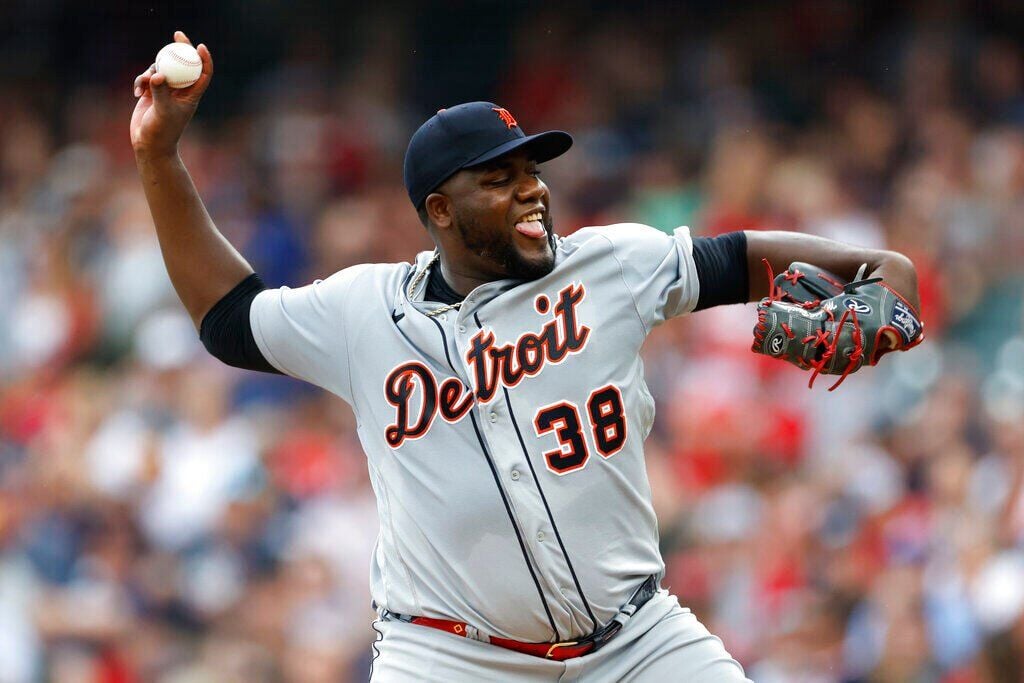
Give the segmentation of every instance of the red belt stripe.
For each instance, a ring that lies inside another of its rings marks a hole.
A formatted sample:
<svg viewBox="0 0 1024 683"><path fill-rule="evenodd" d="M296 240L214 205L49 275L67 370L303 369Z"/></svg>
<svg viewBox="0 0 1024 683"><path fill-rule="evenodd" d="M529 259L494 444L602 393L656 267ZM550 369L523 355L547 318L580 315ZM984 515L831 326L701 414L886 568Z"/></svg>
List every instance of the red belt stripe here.
<svg viewBox="0 0 1024 683"><path fill-rule="evenodd" d="M490 644L511 650L539 657L560 661L581 656L593 651L596 645L593 641L578 645L575 640L561 643L531 643L523 642L491 636L489 640ZM463 637L467 637L467 624L448 620L424 617L416 617L411 619L410 623L430 627Z"/></svg>

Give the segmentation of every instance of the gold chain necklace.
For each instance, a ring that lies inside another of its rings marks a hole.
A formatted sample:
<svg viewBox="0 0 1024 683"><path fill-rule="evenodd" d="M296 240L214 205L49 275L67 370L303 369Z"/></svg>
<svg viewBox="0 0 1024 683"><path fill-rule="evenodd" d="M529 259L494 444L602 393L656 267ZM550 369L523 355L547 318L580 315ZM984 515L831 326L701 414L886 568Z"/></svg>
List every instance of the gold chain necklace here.
<svg viewBox="0 0 1024 683"><path fill-rule="evenodd" d="M409 299L412 300L413 294L428 272L430 268L437 264L440 258L439 252L435 252L434 257L417 276L410 285L407 294ZM429 317L434 317L448 311L460 308L463 302L461 301L455 303L446 305L424 313Z"/></svg>

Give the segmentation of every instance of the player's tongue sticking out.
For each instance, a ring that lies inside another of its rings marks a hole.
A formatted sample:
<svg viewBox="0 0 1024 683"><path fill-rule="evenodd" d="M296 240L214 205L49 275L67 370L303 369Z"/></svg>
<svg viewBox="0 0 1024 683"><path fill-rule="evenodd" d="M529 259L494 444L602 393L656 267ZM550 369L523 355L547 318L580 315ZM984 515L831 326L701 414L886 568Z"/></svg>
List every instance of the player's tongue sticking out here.
<svg viewBox="0 0 1024 683"><path fill-rule="evenodd" d="M538 212L525 216L515 224L515 229L522 234L528 237L535 238L544 238L548 235L542 223L543 213Z"/></svg>

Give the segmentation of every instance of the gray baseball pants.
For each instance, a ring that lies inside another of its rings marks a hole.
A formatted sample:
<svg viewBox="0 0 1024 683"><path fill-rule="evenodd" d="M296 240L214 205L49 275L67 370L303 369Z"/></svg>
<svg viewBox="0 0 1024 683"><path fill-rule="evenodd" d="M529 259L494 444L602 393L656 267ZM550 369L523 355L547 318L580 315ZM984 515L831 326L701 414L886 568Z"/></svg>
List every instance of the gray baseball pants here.
<svg viewBox="0 0 1024 683"><path fill-rule="evenodd" d="M375 644L371 683L405 683L410 681L532 683L606 683L610 682L655 683L682 681L689 683L749 683L740 664L729 655L719 638L711 634L688 609L679 606L677 598L661 589L624 627L609 643L595 653L559 662L516 652L428 627L396 621L378 620L373 624L379 635Z"/></svg>

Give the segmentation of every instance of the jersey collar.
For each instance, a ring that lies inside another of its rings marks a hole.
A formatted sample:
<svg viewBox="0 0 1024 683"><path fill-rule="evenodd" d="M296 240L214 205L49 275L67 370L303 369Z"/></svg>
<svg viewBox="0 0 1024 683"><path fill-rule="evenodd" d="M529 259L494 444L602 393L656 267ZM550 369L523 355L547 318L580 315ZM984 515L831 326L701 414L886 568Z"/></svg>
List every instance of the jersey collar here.
<svg viewBox="0 0 1024 683"><path fill-rule="evenodd" d="M423 304L427 287L428 275L420 277L413 292L409 292L407 288L431 265L437 250L419 252L395 297L395 312L401 312L407 304L421 311L428 309ZM523 280L502 279L480 285L467 295L461 308L458 312L460 318L468 315L481 304L486 302L498 295L523 283ZM556 234L555 262L557 266L564 258L562 237Z"/></svg>

